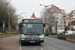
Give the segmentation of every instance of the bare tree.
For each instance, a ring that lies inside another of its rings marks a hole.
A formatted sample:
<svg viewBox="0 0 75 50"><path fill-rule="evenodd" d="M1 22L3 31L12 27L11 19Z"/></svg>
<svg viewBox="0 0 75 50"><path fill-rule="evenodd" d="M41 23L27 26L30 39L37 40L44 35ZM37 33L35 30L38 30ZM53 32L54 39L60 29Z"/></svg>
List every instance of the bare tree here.
<svg viewBox="0 0 75 50"><path fill-rule="evenodd" d="M11 22L10 22L12 26L16 26L17 24L17 20L16 22L17 18L17 15L15 14L16 10L14 7L14 6L11 5L10 2L9 2L6 0L0 0L0 25L3 25L1 24L4 20L7 26L8 24L8 18L10 15ZM10 13L10 14L9 15L9 13ZM12 23L13 23L13 24L12 25Z"/></svg>
<svg viewBox="0 0 75 50"><path fill-rule="evenodd" d="M45 17L48 22L49 20L50 25L54 26L53 25L55 24L55 20L52 20L56 18L54 17L53 13L49 12L48 8L49 9L48 7L45 11L45 9L42 10L41 15L44 19Z"/></svg>
<svg viewBox="0 0 75 50"><path fill-rule="evenodd" d="M14 26L18 25L17 24L17 18L18 16L14 13L16 12L15 8L12 7L14 6L10 6L9 9L10 17L11 21L11 25Z"/></svg>

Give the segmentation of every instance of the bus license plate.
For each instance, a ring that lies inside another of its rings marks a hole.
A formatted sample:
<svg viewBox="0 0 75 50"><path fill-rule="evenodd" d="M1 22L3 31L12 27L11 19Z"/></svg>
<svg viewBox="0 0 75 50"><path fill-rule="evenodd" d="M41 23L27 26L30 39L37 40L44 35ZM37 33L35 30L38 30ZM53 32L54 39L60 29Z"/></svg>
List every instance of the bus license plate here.
<svg viewBox="0 0 75 50"><path fill-rule="evenodd" d="M30 41L30 43L35 43L35 41Z"/></svg>

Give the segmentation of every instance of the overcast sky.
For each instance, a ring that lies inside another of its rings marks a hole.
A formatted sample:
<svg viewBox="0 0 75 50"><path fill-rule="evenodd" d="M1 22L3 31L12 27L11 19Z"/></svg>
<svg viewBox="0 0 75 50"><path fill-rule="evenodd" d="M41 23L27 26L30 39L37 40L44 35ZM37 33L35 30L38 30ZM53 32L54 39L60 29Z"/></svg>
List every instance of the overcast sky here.
<svg viewBox="0 0 75 50"><path fill-rule="evenodd" d="M11 0L11 4L16 8L18 14L20 14L26 12L26 16L29 17L31 17L32 13L34 12L36 16L36 17L40 17L40 14L42 10L44 7L39 5L39 4L48 5L52 5L53 4L61 9L65 9L67 13L75 9L75 0ZM25 15L24 13L23 15Z"/></svg>

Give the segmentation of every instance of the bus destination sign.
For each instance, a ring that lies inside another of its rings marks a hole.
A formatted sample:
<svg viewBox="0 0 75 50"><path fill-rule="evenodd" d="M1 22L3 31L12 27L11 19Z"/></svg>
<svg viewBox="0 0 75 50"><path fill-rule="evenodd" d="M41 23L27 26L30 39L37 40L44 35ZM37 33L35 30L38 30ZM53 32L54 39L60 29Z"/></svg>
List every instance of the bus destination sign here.
<svg viewBox="0 0 75 50"><path fill-rule="evenodd" d="M38 19L23 19L23 23L42 23L42 20Z"/></svg>

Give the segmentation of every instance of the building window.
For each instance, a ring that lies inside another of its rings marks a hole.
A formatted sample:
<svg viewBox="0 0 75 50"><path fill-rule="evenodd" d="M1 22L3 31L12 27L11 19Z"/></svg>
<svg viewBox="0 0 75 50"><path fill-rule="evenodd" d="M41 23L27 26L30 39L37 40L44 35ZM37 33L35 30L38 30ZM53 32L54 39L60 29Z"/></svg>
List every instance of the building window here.
<svg viewBox="0 0 75 50"><path fill-rule="evenodd" d="M75 17L75 12L74 15Z"/></svg>
<svg viewBox="0 0 75 50"><path fill-rule="evenodd" d="M60 25L56 25L59 27L60 27Z"/></svg>
<svg viewBox="0 0 75 50"><path fill-rule="evenodd" d="M56 17L56 19L59 19L59 17Z"/></svg>
<svg viewBox="0 0 75 50"><path fill-rule="evenodd" d="M55 19L55 17L52 18Z"/></svg>
<svg viewBox="0 0 75 50"><path fill-rule="evenodd" d="M65 24L66 24L65 20L64 23Z"/></svg>
<svg viewBox="0 0 75 50"><path fill-rule="evenodd" d="M51 20L51 17L50 18Z"/></svg>
<svg viewBox="0 0 75 50"><path fill-rule="evenodd" d="M63 23L63 21L60 22Z"/></svg>
<svg viewBox="0 0 75 50"><path fill-rule="evenodd" d="M58 13L55 14L58 16Z"/></svg>
<svg viewBox="0 0 75 50"><path fill-rule="evenodd" d="M53 13L50 13L50 16L53 16Z"/></svg>
<svg viewBox="0 0 75 50"><path fill-rule="evenodd" d="M57 23L59 22L57 21L56 21Z"/></svg>
<svg viewBox="0 0 75 50"><path fill-rule="evenodd" d="M61 19L63 19L62 17Z"/></svg>
<svg viewBox="0 0 75 50"><path fill-rule="evenodd" d="M55 9L51 9L51 12L55 11L53 10Z"/></svg>

